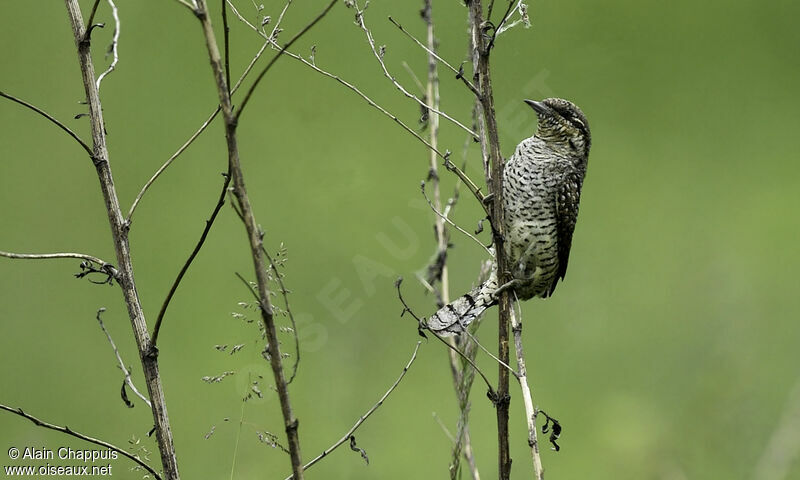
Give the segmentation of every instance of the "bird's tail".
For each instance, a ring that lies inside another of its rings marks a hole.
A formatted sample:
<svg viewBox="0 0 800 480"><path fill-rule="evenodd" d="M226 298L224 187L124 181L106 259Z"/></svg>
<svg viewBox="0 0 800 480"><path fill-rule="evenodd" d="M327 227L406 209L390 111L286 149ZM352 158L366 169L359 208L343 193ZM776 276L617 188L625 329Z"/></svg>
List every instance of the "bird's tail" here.
<svg viewBox="0 0 800 480"><path fill-rule="evenodd" d="M450 336L462 333L472 321L479 317L488 308L497 303L493 295L498 288L496 272L493 268L490 275L485 282L440 309L426 320L428 329L441 336Z"/></svg>

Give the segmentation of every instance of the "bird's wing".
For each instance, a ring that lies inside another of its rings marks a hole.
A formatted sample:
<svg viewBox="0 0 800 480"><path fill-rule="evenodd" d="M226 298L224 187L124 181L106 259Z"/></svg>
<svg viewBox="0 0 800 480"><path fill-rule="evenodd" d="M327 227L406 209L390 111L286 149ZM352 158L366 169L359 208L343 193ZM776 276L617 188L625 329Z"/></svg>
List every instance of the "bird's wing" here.
<svg viewBox="0 0 800 480"><path fill-rule="evenodd" d="M557 275L550 289L549 295L552 295L559 280L564 278L566 273L573 234L577 220L579 204L581 185L580 177L576 174L568 174L561 186L556 197L556 212L557 234L558 256L558 270Z"/></svg>

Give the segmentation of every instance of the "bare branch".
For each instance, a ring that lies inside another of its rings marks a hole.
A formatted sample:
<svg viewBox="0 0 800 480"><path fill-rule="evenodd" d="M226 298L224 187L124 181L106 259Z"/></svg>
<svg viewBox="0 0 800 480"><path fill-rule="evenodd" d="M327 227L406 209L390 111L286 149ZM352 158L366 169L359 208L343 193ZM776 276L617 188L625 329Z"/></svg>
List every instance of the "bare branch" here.
<svg viewBox="0 0 800 480"><path fill-rule="evenodd" d="M117 359L119 368L121 369L124 375L124 381L138 397L146 403L151 409L152 407L150 400L139 391L132 380L130 371L126 367L124 362L122 359L117 347L110 334L105 327L103 320L102 322L101 314L107 309L103 308L100 308L97 313L96 317L102 330L105 334L112 348Z"/></svg>
<svg viewBox="0 0 800 480"><path fill-rule="evenodd" d="M225 76L215 35L209 17L205 0L196 0L198 5L195 14L201 24L223 115L229 167L233 189L248 237L257 284L261 317L267 340L267 351L281 407L290 455L294 479L302 480L303 474L298 427L298 422L293 412L285 377L270 297L269 282L263 248L263 233L257 223L247 191L241 166L236 131L240 115L260 81L285 50L322 19L338 0L332 0L320 14L302 29L278 52L261 72L247 93L237 112L234 114L229 87L226 83Z"/></svg>
<svg viewBox="0 0 800 480"><path fill-rule="evenodd" d="M39 108L23 100L1 91L0 92L0 96L1 96L21 105L39 114L47 119L68 134L81 145L84 150L91 156L93 156L93 151L77 134L68 127L52 116Z"/></svg>
<svg viewBox="0 0 800 480"><path fill-rule="evenodd" d="M465 76L462 68L458 69L455 68L449 63L438 55L430 47L423 44L409 32L400 24L394 20L390 15L388 20L392 23L406 35L422 48L432 57L439 61L454 73L456 74L456 78L461 80L475 96L481 96L476 88ZM477 138L474 133L470 130L473 138Z"/></svg>
<svg viewBox="0 0 800 480"><path fill-rule="evenodd" d="M498 130L494 104L490 65L491 40L487 42L485 30L486 25L480 1L470 1L468 6L474 77L473 81L481 93L478 100L482 151L492 207L489 218L491 222L496 255L496 263L500 284L504 284L509 280L507 260L504 245L504 219L502 179L504 163L500 148ZM495 403L497 416L498 436L498 480L506 480L510 479L511 463L509 440L509 371L501 365L499 369L497 395ZM498 357L504 363L509 363L509 327L511 311L511 302L507 291L502 291L498 301Z"/></svg>
<svg viewBox="0 0 800 480"><path fill-rule="evenodd" d="M283 54L300 62L315 71L338 82L358 95L370 105L391 119L406 131L432 151L443 160L446 168L456 174L467 186L480 202L483 208L488 212L485 202L485 196L481 193L479 188L465 173L449 160L450 151L443 153L422 137L415 131L396 116L378 104L364 93L357 87L338 76L320 68L316 64L309 61L301 56L284 49ZM232 11L244 23L261 36L270 41L266 35L244 18L229 2ZM278 46L277 42L271 41L274 46Z"/></svg>
<svg viewBox="0 0 800 480"><path fill-rule="evenodd" d="M221 111L221 107L217 106L215 110L211 113L209 117L193 135L165 162L154 174L142 188L130 208L126 221L127 225L131 223L132 216L143 196L161 174L200 136ZM231 93L236 92L239 88L244 80L251 71L256 62L266 50L270 43L265 42L256 54L231 90Z"/></svg>
<svg viewBox="0 0 800 480"><path fill-rule="evenodd" d="M527 379L527 372L522 340L522 327L521 318L518 318L517 314L512 308L511 317L511 324L513 335L519 373L516 377L520 384L526 416L526 420L528 431L528 443L531 449L534 473L535 480L543 480L543 469L539 450L539 446L537 437L536 420L537 412L533 404L530 388ZM519 305L517 298L517 307Z"/></svg>
<svg viewBox="0 0 800 480"><path fill-rule="evenodd" d="M71 258L85 260L80 264L81 272L74 275L78 278L82 278L93 273L98 273L106 275L108 277L102 282L89 279L90 282L98 284L113 284L113 280L121 281L121 276L119 270L113 265L93 256L76 253L31 254L21 254L17 253L0 251L0 257L4 257L14 259L29 259L33 260ZM100 268L96 268L94 264L98 264Z"/></svg>
<svg viewBox="0 0 800 480"><path fill-rule="evenodd" d="M450 480L458 478L462 453L469 467L473 480L479 480L479 475L472 453L471 442L468 429L469 397L476 371L458 357L459 343L463 346L463 355L474 362L476 351L474 344L464 344L451 337L447 339L450 368L460 412L456 438L452 438L453 444L453 453L450 465ZM443 214L438 166L435 156L431 154L428 178L433 183L433 202L426 196L423 182L422 192L436 216L434 224L437 248L435 260L439 272L434 271L430 279L434 284L438 276L440 284L440 292L436 292L438 309L450 302L448 257L449 235L444 222L449 222L463 233L467 233L448 219L448 214L454 202L449 200ZM424 0L421 15L426 27L426 47L390 17L391 21L427 52L428 67L426 97L438 111L440 102L438 65L437 59L454 70L436 54L437 45L433 17L433 0ZM437 146L439 130L439 115L431 112L429 120L429 132L431 143ZM463 181L459 178L456 183L456 193ZM468 136L465 141L469 142L472 138ZM461 76L470 87L472 85ZM483 243L477 242L484 248Z"/></svg>
<svg viewBox="0 0 800 480"><path fill-rule="evenodd" d="M425 182L421 182L421 190L423 195L432 211L440 218L458 230L458 231L467 236L482 247L489 255L493 256L494 254L490 249L483 244L479 239L456 224L446 216L437 209L428 197L425 191Z"/></svg>
<svg viewBox="0 0 800 480"><path fill-rule="evenodd" d="M112 10L112 15L115 22L115 27L111 44L108 51L113 57L112 62L106 70L97 78L96 87L99 91L102 80L115 69L119 59L118 51L118 47L120 32L120 28L121 24L118 12L118 9L112 0L107 0Z"/></svg>
<svg viewBox="0 0 800 480"><path fill-rule="evenodd" d="M110 449L128 458L149 472L157 480L163 479L155 470L136 456L131 454L125 450L107 442L75 431L66 426L61 426L49 423L25 412L20 408L13 408L0 403L0 410L4 410L27 419L34 423L36 426L60 432L102 447Z"/></svg>
<svg viewBox="0 0 800 480"><path fill-rule="evenodd" d="M319 455L305 465L302 470L306 470L321 460L341 445L350 439L354 432L380 407L399 384L415 360L420 346L422 342L418 341L410 359L395 382L384 394L365 414L361 416L349 430L336 442L325 450ZM284 480L292 480L295 476L289 476Z"/></svg>
<svg viewBox="0 0 800 480"><path fill-rule="evenodd" d="M176 159L189 147L210 124L220 111L220 107L218 107L193 135L166 161L154 174L146 183L142 188L132 204L129 211L125 222L130 225L133 214L142 198L155 181L172 163Z"/></svg>
<svg viewBox="0 0 800 480"><path fill-rule="evenodd" d="M490 22L491 20L491 19L495 2L495 0L490 0L487 10L487 13L486 17ZM507 0L510 1L514 1L512 0Z"/></svg>
<svg viewBox="0 0 800 480"><path fill-rule="evenodd" d="M238 122L245 107L260 82L275 63L288 48L314 26L318 22L325 17L332 7L336 4L338 0L331 0L327 6L309 23L292 37L278 52L263 69L256 78L254 82L246 93L234 117L235 121Z"/></svg>
<svg viewBox="0 0 800 480"><path fill-rule="evenodd" d="M475 370L471 368L464 361L455 363L451 362L451 367L460 413L457 425L456 442L453 448L450 465L450 474L451 480L458 478L460 459L462 454L466 459L473 480L480 480L480 475L478 471L472 449L471 438L468 421L470 410L470 403L469 398L475 376ZM463 350L465 356L474 360L478 352L477 342L471 341L470 336L462 335L454 343ZM491 275L492 261L484 261L481 266L481 271L477 281L482 284ZM469 327L473 332L477 331L484 316L479 316Z"/></svg>
<svg viewBox="0 0 800 480"><path fill-rule="evenodd" d="M62 253L40 254L25 254L1 251L0 252L0 256L15 259L52 259L69 258L86 260L104 266L110 266L112 265L96 257L89 255L77 253Z"/></svg>
<svg viewBox="0 0 800 480"><path fill-rule="evenodd" d="M492 46L494 39L498 30L502 29L502 28L512 13L515 9L515 0L508 0L508 5L506 10L500 22L495 29L492 39L489 44L489 49ZM518 5L523 0L519 0L516 5Z"/></svg>
<svg viewBox="0 0 800 480"><path fill-rule="evenodd" d="M519 0L511 13L518 11L521 17L510 24L506 24L508 17L504 18L503 22L499 25L493 35L494 38L498 37L499 35L521 23L527 28L531 25L527 10L527 5L521 0Z"/></svg>
<svg viewBox="0 0 800 480"><path fill-rule="evenodd" d="M151 403L156 435L165 478L169 480L178 480L179 476L176 456L157 359L157 351L150 348L150 340L147 324L138 294L135 281L126 226L121 210L110 166L102 107L95 79L95 72L90 49L90 43L86 41L86 30L78 0L65 0L76 46L82 79L89 111L89 117L93 143L93 161L98 177L109 221L120 274L120 283L131 323Z"/></svg>
<svg viewBox="0 0 800 480"><path fill-rule="evenodd" d="M189 1L185 0L176 0L178 3L188 8L193 12L194 12L196 8L197 8L195 3L194 0L190 3Z"/></svg>
<svg viewBox="0 0 800 480"><path fill-rule="evenodd" d="M198 241L190 255L182 267L172 285L161 307L155 324L151 342L154 349L157 345L157 342L165 313L179 285L187 271L204 244L207 237L216 219L219 212L224 204L226 194L231 179L230 168L227 173L223 174L224 178L223 186L216 204L209 219L206 221L205 226Z"/></svg>
<svg viewBox="0 0 800 480"><path fill-rule="evenodd" d="M426 338L422 331L426 330L429 332L452 351L456 353L468 363L476 371L480 374L487 386L488 390L488 396L495 399L496 395L491 383L486 376L474 362L473 359L468 356L438 334L432 330L428 329L426 322L421 318L417 316L403 298L400 287L403 278L399 278L395 284L399 299L404 307L403 312L400 313L402 317L407 311L417 322L420 335Z"/></svg>
<svg viewBox="0 0 800 480"><path fill-rule="evenodd" d="M467 335L470 339L473 342L491 358L497 362L501 366L506 368L510 373L516 377L519 377L519 373L516 372L511 366L504 362L496 356L480 343L475 336L466 329L462 332Z"/></svg>
<svg viewBox="0 0 800 480"><path fill-rule="evenodd" d="M95 0L91 10L90 13L87 23L87 32L90 30L94 20L95 15L99 5L100 0Z"/></svg>
<svg viewBox="0 0 800 480"><path fill-rule="evenodd" d="M223 23L224 53L224 61L226 84L230 90L231 85L230 68L230 40L229 38L230 30L228 22L227 13L226 0L221 0L222 19ZM229 94L231 93L229 89Z"/></svg>
<svg viewBox="0 0 800 480"><path fill-rule="evenodd" d="M268 38L272 39L273 41L277 41L277 38L280 33L280 26L286 13L288 9L292 4L292 0L288 0L281 12ZM227 0L229 4L231 0Z"/></svg>
<svg viewBox="0 0 800 480"><path fill-rule="evenodd" d="M384 75L394 84L397 89L407 97L415 101L432 112L437 113L468 133L477 141L479 138L477 134L457 120L445 113L427 104L416 96L409 92L391 75L386 66L383 59L385 51L385 47L381 47L379 52L371 32L364 22L364 10L359 7L357 1L354 1L356 12L356 21L358 25L364 32L371 49L375 57L378 61L383 71Z"/></svg>
<svg viewBox="0 0 800 480"><path fill-rule="evenodd" d="M490 215L489 209L487 205L487 196L481 193L480 189L469 176L467 176L465 172L457 166L450 160L448 154L448 157L444 159L444 165L446 169L456 174L461 181L465 184L470 191L476 198L486 213Z"/></svg>

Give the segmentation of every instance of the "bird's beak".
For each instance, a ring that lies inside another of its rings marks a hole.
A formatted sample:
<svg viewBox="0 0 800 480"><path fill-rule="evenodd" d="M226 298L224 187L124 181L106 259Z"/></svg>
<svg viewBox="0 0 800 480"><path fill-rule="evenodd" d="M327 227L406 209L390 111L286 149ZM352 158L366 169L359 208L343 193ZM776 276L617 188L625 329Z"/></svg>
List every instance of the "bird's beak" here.
<svg viewBox="0 0 800 480"><path fill-rule="evenodd" d="M527 99L525 99L524 102L534 109L538 115L546 115L551 112L551 108L541 102L536 101Z"/></svg>

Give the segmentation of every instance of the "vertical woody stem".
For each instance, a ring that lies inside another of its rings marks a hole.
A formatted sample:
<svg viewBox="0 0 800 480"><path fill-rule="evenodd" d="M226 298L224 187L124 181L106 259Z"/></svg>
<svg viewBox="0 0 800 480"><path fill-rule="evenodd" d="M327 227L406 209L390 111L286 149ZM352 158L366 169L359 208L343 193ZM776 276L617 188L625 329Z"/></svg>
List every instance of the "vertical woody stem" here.
<svg viewBox="0 0 800 480"><path fill-rule="evenodd" d="M119 266L119 281L130 318L151 402L157 440L164 472L164 478L168 480L178 480L179 476L173 439L160 377L156 350L151 348L149 333L135 284L128 237L128 228L121 211L110 167L104 125L103 115L90 48L78 0L65 0L78 52L78 57L88 105L93 144L92 159L97 172L111 228L117 261Z"/></svg>
<svg viewBox="0 0 800 480"><path fill-rule="evenodd" d="M504 222L502 180L503 160L500 149L494 105L489 62L490 48L486 33L488 26L484 21L481 0L468 0L470 30L473 49L474 82L480 94L478 104L481 123L481 143L485 158L488 162L487 181L491 198L491 219L496 255L499 283L503 284L508 280L507 275L508 269L504 247ZM497 395L495 400L498 429L498 467L500 480L508 480L510 476L511 462L509 447L509 372L502 363L499 367ZM503 291L499 297L498 357L506 366L509 361L509 330L511 310L511 302L507 291Z"/></svg>
<svg viewBox="0 0 800 480"><path fill-rule="evenodd" d="M247 191L241 166L236 134L237 118L234 114L224 68L209 16L205 0L197 0L197 7L195 13L202 25L224 119L229 165L232 178L233 189L246 229L255 273L262 320L267 338L267 348L281 407L294 479L303 480L303 472L298 431L298 422L293 412L283 368L268 284L268 266L263 249L263 234L256 221Z"/></svg>

